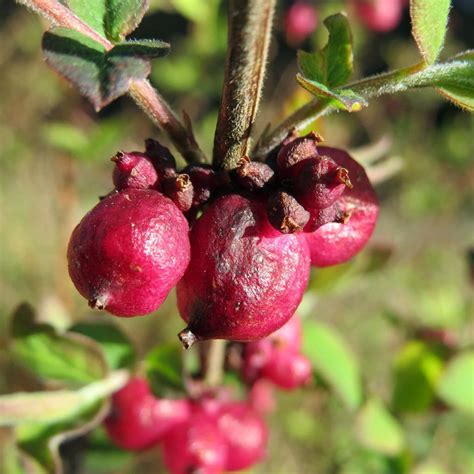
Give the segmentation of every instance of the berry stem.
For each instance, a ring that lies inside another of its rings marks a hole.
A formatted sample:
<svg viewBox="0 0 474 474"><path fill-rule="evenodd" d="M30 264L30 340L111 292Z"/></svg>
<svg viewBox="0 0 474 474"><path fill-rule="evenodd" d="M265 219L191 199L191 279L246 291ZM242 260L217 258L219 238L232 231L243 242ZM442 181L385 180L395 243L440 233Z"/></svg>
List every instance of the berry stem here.
<svg viewBox="0 0 474 474"><path fill-rule="evenodd" d="M204 163L206 160L195 139L190 128L183 125L171 107L153 87L147 79L133 81L129 90L129 94L143 111L147 114L154 124L163 129L188 163ZM44 17L54 25L72 29L98 42L108 50L113 48L114 44L92 29L63 4L56 0L16 0L21 4L25 5Z"/></svg>
<svg viewBox="0 0 474 474"><path fill-rule="evenodd" d="M235 169L239 160L248 153L251 133L257 111L260 98L267 58L275 0L232 0L229 7L228 22L228 45L223 90L214 142L213 164L217 167L227 170Z"/></svg>
<svg viewBox="0 0 474 474"><path fill-rule="evenodd" d="M207 341L208 345L204 370L204 380L209 387L215 387L221 384L224 370L225 355L226 349L226 340L216 340Z"/></svg>

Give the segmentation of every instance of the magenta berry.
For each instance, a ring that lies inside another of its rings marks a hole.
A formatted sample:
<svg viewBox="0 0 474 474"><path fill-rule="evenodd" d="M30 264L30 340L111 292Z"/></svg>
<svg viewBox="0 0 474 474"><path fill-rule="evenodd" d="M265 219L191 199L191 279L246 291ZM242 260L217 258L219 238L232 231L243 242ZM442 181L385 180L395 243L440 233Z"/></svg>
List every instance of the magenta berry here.
<svg viewBox="0 0 474 474"><path fill-rule="evenodd" d="M272 357L262 370L262 376L266 378L279 387L286 390L291 390L301 386L309 382L312 373L312 369L310 361L302 355L289 350L278 350L273 353Z"/></svg>
<svg viewBox="0 0 474 474"><path fill-rule="evenodd" d="M198 409L187 420L171 429L164 438L162 448L164 462L171 474L188 474L192 473L207 474L220 474L225 471L227 459L227 444L217 425L215 417L209 415Z"/></svg>
<svg viewBox="0 0 474 474"><path fill-rule="evenodd" d="M302 298L309 276L308 255L306 245L301 245L296 235L281 234L273 229L268 221L264 202L251 200L238 195L227 195L216 200L195 223L191 232L192 256L188 270L177 287L178 306L183 319L188 322L188 328L179 335L186 346L198 339L219 338L244 341L261 338L277 330L291 317Z"/></svg>
<svg viewBox="0 0 474 474"><path fill-rule="evenodd" d="M113 182L117 190L129 188L142 189L156 189L159 185L159 179L158 174L151 160L146 154L138 152L118 152L111 160L116 164L113 174Z"/></svg>
<svg viewBox="0 0 474 474"><path fill-rule="evenodd" d="M396 28L399 24L402 17L404 0L352 0L356 13L360 20L371 30L378 32L388 32Z"/></svg>
<svg viewBox="0 0 474 474"><path fill-rule="evenodd" d="M231 471L246 469L260 461L264 458L268 439L268 431L264 422L260 415L250 407L247 403L241 402L233 402L223 406L218 417L217 422L220 431L228 447L227 452L226 470Z"/></svg>
<svg viewBox="0 0 474 474"><path fill-rule="evenodd" d="M131 450L139 450L146 449L161 441L168 431L176 425L186 420L190 415L190 405L188 401L184 400L158 399L153 396L145 379L135 378L129 381L127 385L113 395L112 400L111 412L104 423L109 436L115 444L124 449Z"/></svg>
<svg viewBox="0 0 474 474"><path fill-rule="evenodd" d="M305 160L300 164L296 165L297 170L293 179L295 188L294 194L300 204L311 213L312 210L317 210L328 207L335 203L342 195L346 188L351 188L352 186L347 169L339 166L329 157L323 156L319 156Z"/></svg>
<svg viewBox="0 0 474 474"><path fill-rule="evenodd" d="M171 177L164 179L162 188L164 193L169 197L182 212L188 211L191 207L193 202L194 189L189 174L181 173Z"/></svg>
<svg viewBox="0 0 474 474"><path fill-rule="evenodd" d="M299 0L293 3L289 8L286 13L284 21L284 26L287 42L292 45L297 45L301 43L316 29L318 22L318 16L314 6L308 2Z"/></svg>
<svg viewBox="0 0 474 474"><path fill-rule="evenodd" d="M216 189L218 180L214 169L209 165L189 165L182 171L189 176L193 186L193 197L192 206L195 207L208 201L212 193Z"/></svg>
<svg viewBox="0 0 474 474"><path fill-rule="evenodd" d="M241 158L235 171L236 180L241 187L250 191L266 190L271 186L274 180L274 170L267 164L259 162L253 162L247 156Z"/></svg>
<svg viewBox="0 0 474 474"><path fill-rule="evenodd" d="M321 147L321 153L330 157L340 166L348 170L353 188L345 190L343 195L337 203L340 207L341 217L338 222L329 223L321 226L314 232L302 234L302 238L306 239L310 251L312 264L318 267L323 267L337 264L347 261L359 252L366 244L373 232L377 220L379 207L377 197L363 168L345 151L338 149L326 147Z"/></svg>
<svg viewBox="0 0 474 474"><path fill-rule="evenodd" d="M283 191L278 191L269 196L267 203L267 210L269 220L273 227L281 232L286 234L301 231L304 229L310 219L310 213L291 195Z"/></svg>
<svg viewBox="0 0 474 474"><path fill-rule="evenodd" d="M295 165L307 159L317 157L319 153L318 150L318 144L323 140L316 132L312 132L305 136L294 138L293 134L290 135L279 151L277 157L276 164L278 172L281 178L284 179L293 177L296 170Z"/></svg>
<svg viewBox="0 0 474 474"><path fill-rule="evenodd" d="M129 189L111 195L100 202L84 217L72 233L68 249L68 265L71 278L79 292L88 300L90 305L98 309L104 309L113 314L127 317L147 314L157 309L184 273L190 259L190 249L187 221L172 201L157 191Z"/></svg>

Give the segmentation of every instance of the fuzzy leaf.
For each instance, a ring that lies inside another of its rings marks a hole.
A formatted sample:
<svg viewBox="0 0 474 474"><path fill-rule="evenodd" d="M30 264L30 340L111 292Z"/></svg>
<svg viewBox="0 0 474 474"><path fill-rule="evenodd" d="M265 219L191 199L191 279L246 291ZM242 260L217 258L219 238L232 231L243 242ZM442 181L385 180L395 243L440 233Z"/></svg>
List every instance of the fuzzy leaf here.
<svg viewBox="0 0 474 474"><path fill-rule="evenodd" d="M309 53L302 51L298 51L298 65L303 75L308 80L323 84L330 88L334 88L346 83L352 73L353 64L352 45L352 37L348 21L344 14L340 13L328 17L324 20L324 24L329 32L329 37L326 46L322 49L313 53Z"/></svg>
<svg viewBox="0 0 474 474"><path fill-rule="evenodd" d="M303 352L310 360L316 373L322 377L336 392L343 400L349 408L354 409L360 405L362 397L362 387L360 374L356 359L344 339L330 327L313 321L307 321L304 326L304 339Z"/></svg>
<svg viewBox="0 0 474 474"><path fill-rule="evenodd" d="M11 349L17 360L31 370L38 376L43 378L66 383L73 386L89 383L102 378L107 372L104 358L100 349L93 341L78 334L69 334L59 335L50 325L35 323L33 310L28 305L22 304L13 315L12 330L13 339Z"/></svg>
<svg viewBox="0 0 474 474"><path fill-rule="evenodd" d="M128 42L117 46L107 52L102 45L75 31L64 28L55 28L45 33L43 39L43 53L45 60L49 66L76 86L92 103L97 111L128 91L132 81L146 78L152 69L148 59L164 55L168 50L168 45L160 41L148 41Z"/></svg>
<svg viewBox="0 0 474 474"><path fill-rule="evenodd" d="M102 349L108 366L110 370L115 370L131 366L135 360L135 351L129 340L126 336L117 326L110 323L78 323L71 328L70 331L81 334L90 338L97 342Z"/></svg>
<svg viewBox="0 0 474 474"><path fill-rule="evenodd" d="M403 431L396 419L389 412L380 400L376 399L370 399L362 408L358 414L355 427L357 440L366 448L391 456L399 454L402 450L405 443Z"/></svg>
<svg viewBox="0 0 474 474"><path fill-rule="evenodd" d="M420 341L411 341L404 346L396 357L394 364L394 386L392 398L392 408L397 411L410 412L422 412L429 408L433 403L435 386L440 376L443 369L443 360L434 351L430 346Z"/></svg>
<svg viewBox="0 0 474 474"><path fill-rule="evenodd" d="M150 383L151 389L156 396L162 396L169 395L170 392L181 392L184 390L183 373L183 354L182 349L179 344L173 343L161 344L153 349L147 356L145 360L147 377Z"/></svg>
<svg viewBox="0 0 474 474"><path fill-rule="evenodd" d="M321 99L328 100L330 105L345 111L352 112L360 111L364 107L368 105L366 100L361 96L348 89L331 90L323 84L308 79L297 73L297 80L300 85L317 97Z"/></svg>
<svg viewBox="0 0 474 474"><path fill-rule="evenodd" d="M448 404L455 408L474 414L474 351L459 354L450 362L440 380L437 389L438 395Z"/></svg>
<svg viewBox="0 0 474 474"><path fill-rule="evenodd" d="M149 0L66 0L67 5L80 18L92 28L104 37L114 42L121 41L138 26L147 10L149 5Z"/></svg>
<svg viewBox="0 0 474 474"><path fill-rule="evenodd" d="M412 23L412 32L419 49L426 62L430 64L435 62L443 46L447 25L450 7L450 0L411 0L410 5L410 11Z"/></svg>

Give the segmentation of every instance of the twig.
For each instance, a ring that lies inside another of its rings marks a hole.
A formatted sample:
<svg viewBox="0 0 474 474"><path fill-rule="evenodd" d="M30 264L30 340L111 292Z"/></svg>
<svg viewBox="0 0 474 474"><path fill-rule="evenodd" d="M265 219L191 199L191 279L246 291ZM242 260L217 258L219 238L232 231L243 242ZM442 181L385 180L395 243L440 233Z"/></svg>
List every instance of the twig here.
<svg viewBox="0 0 474 474"><path fill-rule="evenodd" d="M264 76L272 22L275 0L231 0L229 9L228 32L228 46L223 89L214 143L213 164L227 170L235 168L239 159L248 153L251 132L258 107Z"/></svg>
<svg viewBox="0 0 474 474"><path fill-rule="evenodd" d="M163 98L152 86L147 79L132 81L129 93L134 100L151 119L153 123L164 130L178 150L188 162L205 162L205 158L194 138L179 120L169 105ZM21 4L25 5L44 17L54 25L72 29L98 42L109 51L115 45L91 28L66 7L56 0L16 0Z"/></svg>

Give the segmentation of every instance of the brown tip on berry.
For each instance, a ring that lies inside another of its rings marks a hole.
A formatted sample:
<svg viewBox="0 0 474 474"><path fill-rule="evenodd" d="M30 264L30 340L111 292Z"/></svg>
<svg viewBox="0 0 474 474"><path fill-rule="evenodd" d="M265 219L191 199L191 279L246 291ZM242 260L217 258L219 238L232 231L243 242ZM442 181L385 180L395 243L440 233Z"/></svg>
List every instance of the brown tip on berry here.
<svg viewBox="0 0 474 474"><path fill-rule="evenodd" d="M176 186L178 191L183 191L187 189L192 185L190 177L188 174L182 173L177 176L176 181Z"/></svg>
<svg viewBox="0 0 474 474"><path fill-rule="evenodd" d="M336 179L350 189L354 188L353 187L349 177L349 171L345 168L341 167L337 169L336 175Z"/></svg>
<svg viewBox="0 0 474 474"><path fill-rule="evenodd" d="M186 328L179 333L178 332L178 337L183 345L184 349L189 349L194 343L198 341L198 337L188 328Z"/></svg>
<svg viewBox="0 0 474 474"><path fill-rule="evenodd" d="M293 233L297 231L302 230L303 226L300 225L296 222L290 217L284 217L283 221L281 224L280 229L282 233Z"/></svg>
<svg viewBox="0 0 474 474"><path fill-rule="evenodd" d="M316 142L320 143L324 141L324 139L321 135L314 131L312 131L307 135L307 139L308 138L314 139Z"/></svg>
<svg viewBox="0 0 474 474"><path fill-rule="evenodd" d="M343 211L343 212L339 214L336 218L335 222L337 223L346 224L348 223L351 217L352 213L351 211Z"/></svg>
<svg viewBox="0 0 474 474"><path fill-rule="evenodd" d="M88 304L91 308L99 310L104 310L106 307L108 298L105 296L98 296L98 297L90 299L88 302Z"/></svg>

